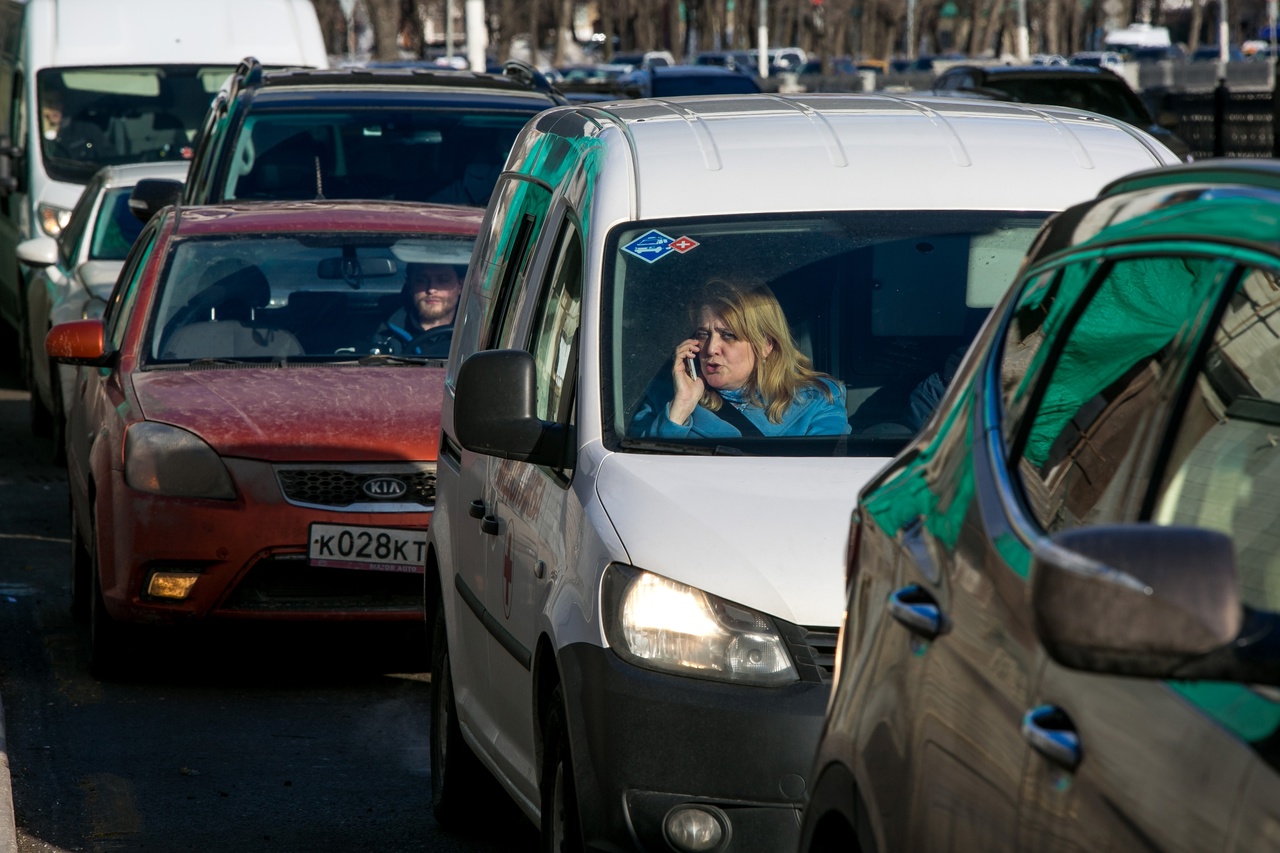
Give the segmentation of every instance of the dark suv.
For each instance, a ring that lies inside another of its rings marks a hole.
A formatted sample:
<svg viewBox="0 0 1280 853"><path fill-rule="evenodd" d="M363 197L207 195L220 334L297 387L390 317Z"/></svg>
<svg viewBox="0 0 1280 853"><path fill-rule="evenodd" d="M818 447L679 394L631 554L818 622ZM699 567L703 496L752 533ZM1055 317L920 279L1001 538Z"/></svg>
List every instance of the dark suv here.
<svg viewBox="0 0 1280 853"><path fill-rule="evenodd" d="M1105 68L1082 66L988 66L961 65L950 68L935 79L931 87L935 94L960 94L965 96L1072 107L1097 113L1126 122L1151 134L1183 160L1189 159L1190 147L1166 126L1177 120L1163 116L1159 122L1154 119L1141 99L1120 76Z"/></svg>
<svg viewBox="0 0 1280 853"><path fill-rule="evenodd" d="M185 204L206 204L237 200L386 199L484 206L518 131L532 115L564 101L535 71L517 63L502 75L419 68L266 69L248 58L219 92L203 121L183 198Z"/></svg>

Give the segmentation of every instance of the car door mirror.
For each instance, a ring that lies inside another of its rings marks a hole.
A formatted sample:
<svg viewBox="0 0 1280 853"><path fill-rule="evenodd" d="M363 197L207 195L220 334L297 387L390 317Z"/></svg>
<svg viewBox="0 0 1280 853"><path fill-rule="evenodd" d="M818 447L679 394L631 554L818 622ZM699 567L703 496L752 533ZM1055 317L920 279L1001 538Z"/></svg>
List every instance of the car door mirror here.
<svg viewBox="0 0 1280 853"><path fill-rule="evenodd" d="M478 453L553 467L563 467L567 432L562 424L541 420L537 415L536 369L532 354L521 350L488 350L474 353L461 364L455 386L454 423L457 440L468 450Z"/></svg>
<svg viewBox="0 0 1280 853"><path fill-rule="evenodd" d="M47 334L45 340L45 350L50 359L58 362L72 364L97 365L104 364L108 357L105 345L105 328L101 319L88 319L71 321L55 325Z"/></svg>
<svg viewBox="0 0 1280 853"><path fill-rule="evenodd" d="M139 180L131 192L128 203L129 210L145 225L162 208L176 203L180 200L184 186L183 182L171 179L152 178Z"/></svg>
<svg viewBox="0 0 1280 853"><path fill-rule="evenodd" d="M20 242L16 248L17 257L23 263L32 267L49 267L57 262L57 243L53 238L42 236Z"/></svg>
<svg viewBox="0 0 1280 853"><path fill-rule="evenodd" d="M1239 636L1243 619L1232 540L1222 533L1196 528L1136 524L1082 528L1061 533L1037 543L1032 556L1032 600L1036 630L1049 655L1065 666L1086 671L1161 678L1185 677L1197 660L1232 643Z"/></svg>

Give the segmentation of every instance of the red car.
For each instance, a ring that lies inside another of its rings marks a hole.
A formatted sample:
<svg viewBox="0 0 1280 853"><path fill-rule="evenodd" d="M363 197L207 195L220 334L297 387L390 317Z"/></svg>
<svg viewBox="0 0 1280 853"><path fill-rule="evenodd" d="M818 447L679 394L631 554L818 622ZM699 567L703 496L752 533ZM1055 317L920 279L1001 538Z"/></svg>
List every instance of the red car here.
<svg viewBox="0 0 1280 853"><path fill-rule="evenodd" d="M72 514L73 610L90 621L92 672L102 677L132 662L129 623L173 624L209 618L255 620L421 620L425 532L434 503L439 410L452 318L421 335L404 333L404 318L414 308L407 275L416 263L463 278L483 210L393 202L316 201L163 209L134 243L103 318L59 324L45 339L50 358L81 365L68 416L67 461Z"/></svg>

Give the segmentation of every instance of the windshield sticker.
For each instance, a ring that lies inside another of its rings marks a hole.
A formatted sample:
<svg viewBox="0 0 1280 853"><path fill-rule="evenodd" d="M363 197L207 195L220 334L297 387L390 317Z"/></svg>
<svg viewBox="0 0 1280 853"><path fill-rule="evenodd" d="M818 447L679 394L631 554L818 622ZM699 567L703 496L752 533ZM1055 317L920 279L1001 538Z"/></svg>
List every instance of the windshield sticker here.
<svg viewBox="0 0 1280 853"><path fill-rule="evenodd" d="M653 263L673 252L684 254L701 244L685 235L674 239L656 230L651 230L622 247L624 251L648 263Z"/></svg>

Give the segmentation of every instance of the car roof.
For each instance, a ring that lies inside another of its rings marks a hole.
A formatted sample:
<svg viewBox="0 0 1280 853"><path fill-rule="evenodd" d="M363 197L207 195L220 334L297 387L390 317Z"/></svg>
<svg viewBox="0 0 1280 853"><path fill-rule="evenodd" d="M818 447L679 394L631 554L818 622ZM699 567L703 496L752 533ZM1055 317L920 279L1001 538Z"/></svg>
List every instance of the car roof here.
<svg viewBox="0 0 1280 853"><path fill-rule="evenodd" d="M1273 227L1280 202L1280 163L1261 160L1216 159L1186 163L1128 174L1104 186L1095 198L1069 208L1051 222L1027 257L1029 266L1065 249L1097 241L1184 238L1252 244L1273 252L1280 251L1280 233Z"/></svg>
<svg viewBox="0 0 1280 853"><path fill-rule="evenodd" d="M181 238L232 233L363 232L405 232L470 235L477 234L484 212L481 208L413 202L332 200L328 201L249 202L186 207L178 209L177 236Z"/></svg>
<svg viewBox="0 0 1280 853"><path fill-rule="evenodd" d="M655 76L676 77L698 77L721 76L741 77L743 73L718 65L674 65L670 66L657 66L647 70Z"/></svg>
<svg viewBox="0 0 1280 853"><path fill-rule="evenodd" d="M1082 178L1098 186L1110 178L1174 161L1171 151L1131 125L1077 109L876 93L718 96L636 100L556 109L535 121L538 127L552 127L565 110L575 110L602 128L615 128L626 137L619 147L631 152L637 218L709 215L709 199L724 212L898 209L1060 210L1080 200ZM930 192L903 192L905 184L930 188Z"/></svg>
<svg viewBox="0 0 1280 853"><path fill-rule="evenodd" d="M953 71L957 68L976 69L989 78L1012 77L1044 77L1055 78L1090 77L1112 79L1121 79L1109 69L1092 66L1064 65L1026 65L974 66L966 65L953 67L947 71Z"/></svg>
<svg viewBox="0 0 1280 853"><path fill-rule="evenodd" d="M243 87L240 92L253 91L255 102L277 105L295 105L314 101L321 93L328 104L366 103L375 98L390 101L422 103L425 99L492 105L513 109L541 109L554 102L549 94L535 90L502 76L446 69L402 68L346 68L342 69L288 69L280 71L264 71L260 84Z"/></svg>

